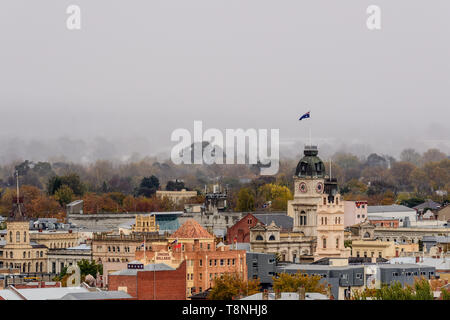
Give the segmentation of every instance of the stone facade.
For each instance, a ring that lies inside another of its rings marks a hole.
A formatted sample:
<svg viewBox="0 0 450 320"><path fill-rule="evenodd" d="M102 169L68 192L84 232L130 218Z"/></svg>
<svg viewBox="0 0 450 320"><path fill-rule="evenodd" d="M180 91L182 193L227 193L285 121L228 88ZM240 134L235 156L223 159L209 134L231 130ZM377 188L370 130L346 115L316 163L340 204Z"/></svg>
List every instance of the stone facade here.
<svg viewBox="0 0 450 320"><path fill-rule="evenodd" d="M181 201L189 199L197 196L197 191L188 191L184 189L180 191L162 191L160 190L156 191L156 196L161 197L161 198L166 197L176 204L179 204Z"/></svg>
<svg viewBox="0 0 450 320"><path fill-rule="evenodd" d="M250 229L250 237L251 251L254 252L279 254L280 261L287 261L298 262L303 258L312 258L315 247L315 242L313 237L307 237L303 236L303 233L297 232L281 232L281 228L272 223L268 225L263 225L259 223L254 227Z"/></svg>
<svg viewBox="0 0 450 320"><path fill-rule="evenodd" d="M338 257L348 257L350 254L350 249L344 249L344 203L338 193L333 196L323 195L321 203L317 207L317 217L318 221L317 232L317 248L314 256L314 260L318 260L325 257L337 258Z"/></svg>
<svg viewBox="0 0 450 320"><path fill-rule="evenodd" d="M48 248L44 245L39 244L30 241L29 222L27 221L8 221L6 239L1 242L0 247L0 269L6 268L19 270L23 273L39 273L46 272L47 268L47 256Z"/></svg>
<svg viewBox="0 0 450 320"><path fill-rule="evenodd" d="M132 232L155 232L159 231L159 227L156 223L156 216L151 214L146 214L148 215L136 215L136 219L135 223L132 227Z"/></svg>

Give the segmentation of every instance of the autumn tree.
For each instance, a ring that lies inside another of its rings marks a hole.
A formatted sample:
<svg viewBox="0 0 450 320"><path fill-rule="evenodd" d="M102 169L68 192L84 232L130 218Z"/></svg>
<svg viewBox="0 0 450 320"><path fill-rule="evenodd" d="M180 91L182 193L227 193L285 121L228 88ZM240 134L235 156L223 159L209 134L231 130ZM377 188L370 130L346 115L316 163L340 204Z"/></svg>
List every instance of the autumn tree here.
<svg viewBox="0 0 450 320"><path fill-rule="evenodd" d="M261 187L259 192L261 196L265 202L271 201L272 205L271 208L275 210L287 210L287 204L288 200L292 200L293 198L292 194L288 187L274 184L266 184Z"/></svg>
<svg viewBox="0 0 450 320"><path fill-rule="evenodd" d="M423 154L422 159L424 164L425 164L429 162L438 162L447 158L446 154L438 150L438 149L433 148L428 150Z"/></svg>
<svg viewBox="0 0 450 320"><path fill-rule="evenodd" d="M378 289L373 289L366 288L363 290L357 290L353 291L352 295L352 299L357 300L365 300L369 297L376 300L434 300L433 292L430 284L428 280L424 278L416 278L413 286L407 285L403 286L400 282L396 281L390 284L384 284Z"/></svg>
<svg viewBox="0 0 450 320"><path fill-rule="evenodd" d="M255 207L255 200L253 195L250 189L246 188L242 188L239 192L238 194L237 205L236 210L241 212L250 211L254 211Z"/></svg>
<svg viewBox="0 0 450 320"><path fill-rule="evenodd" d="M413 149L409 148L410 149L405 149L401 152L400 156L400 160L403 162L407 162L412 164L415 166L419 166L421 163L421 155Z"/></svg>
<svg viewBox="0 0 450 320"><path fill-rule="evenodd" d="M215 279L214 279L213 283L208 299L213 300L231 300L236 297L252 295L260 291L260 283L259 279L251 279L247 281L238 276L234 273L226 273Z"/></svg>
<svg viewBox="0 0 450 320"><path fill-rule="evenodd" d="M313 292L326 293L326 287L325 283L321 282L321 275L309 275L298 270L298 272L294 274L282 273L277 277L273 277L273 287L274 291L285 292L296 292L300 287L304 287L306 292Z"/></svg>

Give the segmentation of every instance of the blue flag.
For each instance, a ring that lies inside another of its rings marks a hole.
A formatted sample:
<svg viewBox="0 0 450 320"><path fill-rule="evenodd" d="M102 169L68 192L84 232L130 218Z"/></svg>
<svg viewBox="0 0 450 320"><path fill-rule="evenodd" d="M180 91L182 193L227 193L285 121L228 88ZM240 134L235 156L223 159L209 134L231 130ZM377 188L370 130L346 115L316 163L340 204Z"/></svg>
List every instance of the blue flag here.
<svg viewBox="0 0 450 320"><path fill-rule="evenodd" d="M308 112L306 113L299 118L299 120L306 119L306 118L310 118L310 112Z"/></svg>

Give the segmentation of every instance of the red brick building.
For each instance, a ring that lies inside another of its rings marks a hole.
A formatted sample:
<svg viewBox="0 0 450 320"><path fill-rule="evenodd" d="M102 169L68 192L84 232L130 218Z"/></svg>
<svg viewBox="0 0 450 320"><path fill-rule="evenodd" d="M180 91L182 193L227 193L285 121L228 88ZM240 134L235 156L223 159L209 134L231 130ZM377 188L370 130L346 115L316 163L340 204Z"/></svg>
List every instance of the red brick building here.
<svg viewBox="0 0 450 320"><path fill-rule="evenodd" d="M112 273L109 277L109 291L121 290L126 292L130 295L138 300L185 300L186 296L185 290L186 284L186 262L182 262L176 269L164 264L150 264L145 266L135 262L129 264L129 268L124 270ZM136 269L132 266L140 266L144 269Z"/></svg>
<svg viewBox="0 0 450 320"><path fill-rule="evenodd" d="M226 242L233 245L235 237L237 243L250 243L250 229L254 227L258 222L264 225L269 225L273 222L284 232L288 232L292 231L293 225L293 218L288 216L283 213L267 213L259 214L257 213L253 214L249 213L231 227L227 229L227 233Z"/></svg>
<svg viewBox="0 0 450 320"><path fill-rule="evenodd" d="M226 239L228 244L232 244L235 238L238 243L250 243L250 228L254 227L259 221L255 216L249 213L231 227L227 229L227 235Z"/></svg>
<svg viewBox="0 0 450 320"><path fill-rule="evenodd" d="M148 263L163 263L175 268L183 261L186 263L185 283L185 297L187 298L193 294L203 292L212 286L216 277L219 277L225 273L232 273L247 281L247 275L246 250L232 250L226 245L216 246L215 237L206 231L199 223L192 219L184 223L181 227L168 238L166 243L156 242L149 244L149 250L144 252L140 250L135 252L136 259L145 263L147 268Z"/></svg>

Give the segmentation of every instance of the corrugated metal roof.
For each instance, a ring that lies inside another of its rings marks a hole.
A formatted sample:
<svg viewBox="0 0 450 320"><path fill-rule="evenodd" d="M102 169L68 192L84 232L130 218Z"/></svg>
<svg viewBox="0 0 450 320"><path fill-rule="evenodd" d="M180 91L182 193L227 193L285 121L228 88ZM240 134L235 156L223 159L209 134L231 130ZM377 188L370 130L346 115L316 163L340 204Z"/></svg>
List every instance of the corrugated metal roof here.
<svg viewBox="0 0 450 320"><path fill-rule="evenodd" d="M72 293L67 294L60 299L61 300L97 300L118 299L127 299L132 298L132 296L125 292L121 291L98 291L94 292Z"/></svg>
<svg viewBox="0 0 450 320"><path fill-rule="evenodd" d="M405 206L401 205L394 204L392 205L388 205L372 206L368 206L367 208L367 212L370 213L390 212L414 212L415 214L415 210Z"/></svg>

